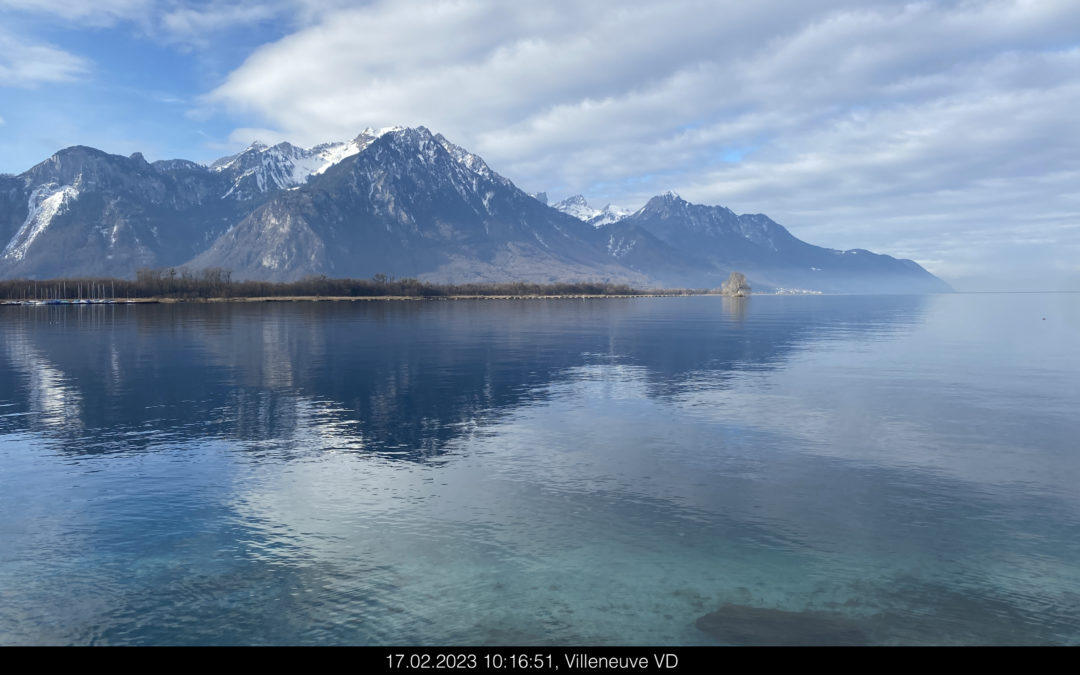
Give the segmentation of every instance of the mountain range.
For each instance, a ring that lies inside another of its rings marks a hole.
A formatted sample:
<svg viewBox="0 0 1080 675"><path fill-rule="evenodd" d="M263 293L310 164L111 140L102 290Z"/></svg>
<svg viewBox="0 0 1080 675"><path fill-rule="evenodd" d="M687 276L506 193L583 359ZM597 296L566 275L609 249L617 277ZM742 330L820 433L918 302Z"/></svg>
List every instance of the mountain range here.
<svg viewBox="0 0 1080 675"><path fill-rule="evenodd" d="M423 127L367 129L351 141L321 144L307 150L284 142L271 146L255 143L239 153L205 165L178 159L148 163L140 153L125 157L82 146L66 148L22 174L0 176L0 278L43 278L97 276L133 277L138 268L225 268L237 279L294 280L310 276L367 278L379 273L438 282L605 281L643 286L717 287L734 269L744 273L757 290L800 289L828 292L938 292L950 288L914 262L858 249L842 251L808 245L763 214L737 214L724 207L692 204L671 192L651 198L641 209L591 208L580 194L550 206L545 193L527 194L471 153Z"/></svg>

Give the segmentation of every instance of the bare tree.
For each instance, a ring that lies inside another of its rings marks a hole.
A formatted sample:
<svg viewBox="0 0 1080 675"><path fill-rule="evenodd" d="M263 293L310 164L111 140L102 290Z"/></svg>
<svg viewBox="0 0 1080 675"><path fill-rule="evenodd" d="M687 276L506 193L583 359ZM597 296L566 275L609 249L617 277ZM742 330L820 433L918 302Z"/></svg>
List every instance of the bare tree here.
<svg viewBox="0 0 1080 675"><path fill-rule="evenodd" d="M742 297L749 296L751 292L751 288L744 275L738 272L732 272L727 280L721 285L721 294L727 296Z"/></svg>

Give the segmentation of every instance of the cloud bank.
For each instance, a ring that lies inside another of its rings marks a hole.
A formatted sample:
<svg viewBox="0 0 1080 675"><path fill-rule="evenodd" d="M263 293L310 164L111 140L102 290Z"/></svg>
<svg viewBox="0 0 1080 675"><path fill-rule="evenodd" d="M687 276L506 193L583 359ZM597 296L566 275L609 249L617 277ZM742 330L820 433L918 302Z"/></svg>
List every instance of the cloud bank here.
<svg viewBox="0 0 1080 675"><path fill-rule="evenodd" d="M365 126L426 125L477 153L527 191L547 191L554 200L581 192L592 202L638 206L651 195L673 188L692 201L726 205L739 212L765 212L806 240L839 248L863 247L915 259L964 289L1005 276L1054 277L1080 291L1080 109L1080 7L1074 0L965 0L899 3L894 0L850 0L727 2L700 0L514 3L480 0L351 3L308 0L247 1L225 4L176 0L111 0L74 6L50 0L0 0L0 9L93 26L128 25L155 40L198 54L225 48L226 36L259 25L268 39L207 93L188 120L232 119L232 141L287 139L304 145L352 137ZM57 47L13 37L0 28L0 84L26 88L84 77L93 64Z"/></svg>

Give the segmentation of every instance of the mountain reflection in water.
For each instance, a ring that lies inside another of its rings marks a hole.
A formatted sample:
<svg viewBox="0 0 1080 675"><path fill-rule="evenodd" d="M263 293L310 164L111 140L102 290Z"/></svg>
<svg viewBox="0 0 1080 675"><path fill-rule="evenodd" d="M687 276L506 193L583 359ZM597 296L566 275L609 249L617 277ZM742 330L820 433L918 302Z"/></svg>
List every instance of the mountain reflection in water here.
<svg viewBox="0 0 1080 675"><path fill-rule="evenodd" d="M1079 642L1080 479L1075 402L1080 399L1079 310L1074 296L949 296L561 299L557 300L218 304L0 308L0 532L0 643L221 644L657 644L863 641L872 644L1057 644ZM732 616L759 632L732 633Z"/></svg>
<svg viewBox="0 0 1080 675"><path fill-rule="evenodd" d="M492 415L544 396L544 387L574 376L571 369L598 364L641 368L651 397L673 396L701 371L717 374L774 367L801 344L839 329L846 333L897 330L919 316L922 296L883 296L822 317L812 309L774 321L743 324L748 299L710 298L715 315L672 330L673 311L681 299L650 299L395 302L349 303L186 304L141 306L6 308L2 329L11 371L0 371L0 386L12 393L13 412L34 412L22 420L29 429L70 428L82 436L74 452L110 452L139 449L168 436L186 438L195 426L197 434L256 442L288 438L307 422L330 426L332 440L352 449L388 453L403 459L421 459L442 452L447 442Z"/></svg>

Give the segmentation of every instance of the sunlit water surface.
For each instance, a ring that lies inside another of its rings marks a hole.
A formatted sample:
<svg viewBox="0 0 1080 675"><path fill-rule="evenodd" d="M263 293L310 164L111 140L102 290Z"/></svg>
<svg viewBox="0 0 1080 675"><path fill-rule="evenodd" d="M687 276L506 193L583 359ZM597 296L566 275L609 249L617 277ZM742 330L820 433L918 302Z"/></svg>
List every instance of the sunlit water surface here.
<svg viewBox="0 0 1080 675"><path fill-rule="evenodd" d="M827 614L856 624L869 642L887 644L1080 644L1080 294L790 297L254 304L54 307L0 307L0 644L708 644L768 641L766 635L726 639L698 628L698 618L724 607L778 610L796 623Z"/></svg>

